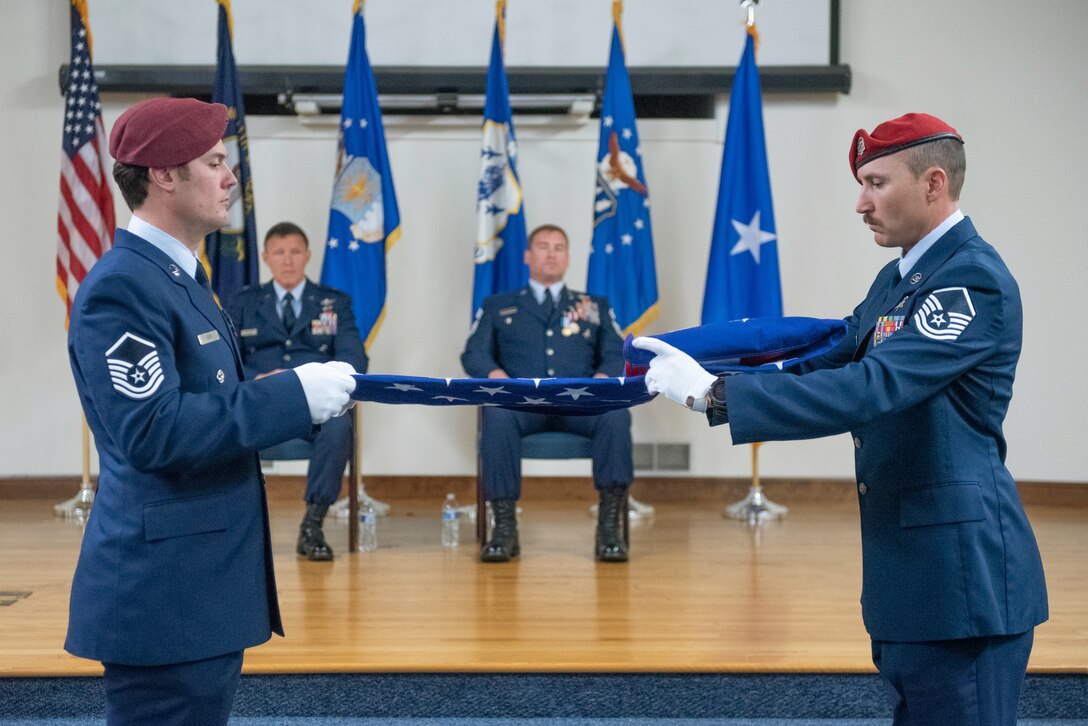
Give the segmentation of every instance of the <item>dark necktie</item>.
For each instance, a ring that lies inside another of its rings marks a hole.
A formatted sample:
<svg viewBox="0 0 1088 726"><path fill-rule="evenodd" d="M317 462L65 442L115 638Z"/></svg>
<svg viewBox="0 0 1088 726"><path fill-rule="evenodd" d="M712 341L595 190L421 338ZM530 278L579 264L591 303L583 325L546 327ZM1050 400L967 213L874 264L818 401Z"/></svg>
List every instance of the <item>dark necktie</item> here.
<svg viewBox="0 0 1088 726"><path fill-rule="evenodd" d="M291 292L287 292L283 299L284 304L283 311L283 323L289 334L293 329L296 322L296 315L293 304L293 296Z"/></svg>
<svg viewBox="0 0 1088 726"><path fill-rule="evenodd" d="M554 312L555 304L550 288L546 288L543 301L541 305L541 309L546 320L550 320Z"/></svg>
<svg viewBox="0 0 1088 726"><path fill-rule="evenodd" d="M195 274L196 281L204 288L210 292L212 292L210 281L202 263L198 262Z"/></svg>

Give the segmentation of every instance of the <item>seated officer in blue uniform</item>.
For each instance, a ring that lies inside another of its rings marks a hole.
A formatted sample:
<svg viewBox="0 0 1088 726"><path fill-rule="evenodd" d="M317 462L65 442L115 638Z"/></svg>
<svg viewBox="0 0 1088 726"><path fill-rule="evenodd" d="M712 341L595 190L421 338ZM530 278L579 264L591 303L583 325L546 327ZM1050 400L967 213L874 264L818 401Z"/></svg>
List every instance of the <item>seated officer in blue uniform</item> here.
<svg viewBox="0 0 1088 726"><path fill-rule="evenodd" d="M579 378L620 376L623 371L622 340L607 299L567 289L563 279L569 263L569 244L565 231L551 224L538 227L529 236L525 259L531 277L527 286L517 291L494 295L484 300L462 354L462 366L472 378ZM633 466L629 411L620 409L597 416L554 416L486 407L482 411L482 451L485 498L491 503L496 521L491 538L481 549L482 562L506 562L520 553L515 507L521 492L521 437L548 430L573 432L591 438L593 478L600 497L595 552L598 561L623 563L629 558L620 527L624 498L633 478Z"/></svg>
<svg viewBox="0 0 1088 726"><path fill-rule="evenodd" d="M240 676L243 650L283 633L274 578L265 490L256 451L302 435L348 410L355 383L347 363L312 364L281 375L246 381L231 322L216 305L206 274L194 255L204 237L229 222L230 189L236 185L221 137L227 125L227 107L189 99L157 98L134 105L117 119L110 138L114 177L133 215L127 229L116 230L113 247L89 270L73 302L67 345L75 383L100 459L99 489L87 523L73 581L66 651L103 662L107 724L226 724Z"/></svg>
<svg viewBox="0 0 1088 726"><path fill-rule="evenodd" d="M368 361L354 317L350 295L335 289L316 284L305 277L305 269L311 257L307 237L301 228L289 222L281 222L270 228L265 236L262 258L271 270L272 280L259 286L247 286L233 296L226 307L238 331L245 374L255 379L311 362L343 361L352 365L357 372L366 373ZM323 523L329 507L339 495L344 470L348 461L353 430L350 416L330 420L308 438L313 444L304 497L306 508L300 527L296 549L298 554L314 561L331 561L333 553L324 536Z"/></svg>
<svg viewBox="0 0 1088 726"><path fill-rule="evenodd" d="M683 353L659 341L638 337L633 345L655 352L646 380L649 389L707 415L711 425L729 422L733 443L812 438L852 432L862 536L863 573L862 612L872 643L873 659L891 694L896 726L1015 725L1017 705L1036 626L1048 618L1047 595L1039 551L1013 479L1005 466L1006 444L1002 431L1022 342L1022 307L1017 283L994 248L984 241L957 206L966 166L963 139L950 125L928 114L909 114L856 134L850 149L851 171L862 186L856 209L880 246L902 250L877 276L864 299L847 319L848 335L842 344L822 357L777 373L714 377Z"/></svg>

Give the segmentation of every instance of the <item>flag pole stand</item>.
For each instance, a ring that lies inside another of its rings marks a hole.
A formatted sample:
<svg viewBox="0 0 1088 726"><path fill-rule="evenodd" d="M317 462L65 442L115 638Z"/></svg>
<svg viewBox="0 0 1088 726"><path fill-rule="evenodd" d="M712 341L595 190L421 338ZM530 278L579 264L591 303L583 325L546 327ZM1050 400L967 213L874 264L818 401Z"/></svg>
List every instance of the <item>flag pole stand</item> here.
<svg viewBox="0 0 1088 726"><path fill-rule="evenodd" d="M357 464L354 468L356 474L355 481L349 484L356 486L357 508L371 507L377 516L387 516L391 509L390 505L373 498L367 494L362 480L361 469L358 463L361 459L361 417L358 404L351 410L354 417L353 435L355 439L353 450L353 456L357 456ZM337 517L353 519L357 518L357 512L352 512L350 497L343 497L330 507L330 511Z"/></svg>
<svg viewBox="0 0 1088 726"><path fill-rule="evenodd" d="M54 513L58 516L63 516L67 519L85 521L89 514L95 498L95 488L90 479L90 433L85 417L81 416L82 428L81 434L82 452L82 475L80 489L76 495L68 500L54 505Z"/></svg>
<svg viewBox="0 0 1088 726"><path fill-rule="evenodd" d="M752 527L768 520L784 518L788 512L788 508L782 505L777 504L766 498L760 485L758 469L758 449L762 444L758 442L752 444L752 483L746 497L740 501L725 507L724 517L745 521Z"/></svg>

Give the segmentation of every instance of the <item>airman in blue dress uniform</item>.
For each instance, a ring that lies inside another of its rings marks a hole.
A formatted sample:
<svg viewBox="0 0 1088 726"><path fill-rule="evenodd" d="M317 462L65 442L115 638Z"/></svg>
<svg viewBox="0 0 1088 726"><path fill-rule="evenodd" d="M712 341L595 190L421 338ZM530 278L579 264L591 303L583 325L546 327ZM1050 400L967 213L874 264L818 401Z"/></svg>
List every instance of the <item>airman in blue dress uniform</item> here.
<svg viewBox="0 0 1088 726"><path fill-rule="evenodd" d="M872 639L873 660L890 690L896 726L1013 725L1035 627L1049 617L1040 553L1010 472L1005 468L1006 444L1002 431L1022 341L1022 308L1017 283L994 248L985 242L957 205L966 167L962 136L941 120L925 114L908 114L855 135L850 151L851 169L862 188L856 209L881 247L900 248L903 254L880 271L864 300L847 320L848 336L836 350L781 373L714 378L684 353L658 341L639 337L634 344L656 353L647 376L647 387L693 409L706 411L711 425L729 422L733 443L812 438L852 432L863 542L863 619Z"/></svg>
<svg viewBox="0 0 1088 726"><path fill-rule="evenodd" d="M353 366L357 373L366 373L368 361L352 309L351 297L342 291L313 283L304 274L311 256L307 237L301 228L291 222L281 222L269 228L265 236L262 256L272 273L272 281L258 286L248 286L237 292L227 303L226 308L239 333L241 354L246 376L254 379L311 362L343 361ZM323 522L329 507L339 495L344 470L349 458L353 432L350 416L333 418L308 438L313 444L305 493L306 510L300 525L296 552L312 561L332 561L333 553L323 534Z"/></svg>
<svg viewBox="0 0 1088 726"><path fill-rule="evenodd" d="M221 139L227 123L227 107L189 99L156 98L131 107L115 122L110 143L115 178L133 214L128 230L117 229L114 247L91 268L74 299L67 345L76 385L101 460L98 493L86 527L72 587L66 651L103 662L107 724L226 724L240 674L243 650L283 633L274 580L265 492L256 451L311 432L313 426L347 410L354 385L351 367L341 362L247 382L230 321L217 306L195 253L204 236L228 222L229 191L236 183Z"/></svg>
<svg viewBox="0 0 1088 726"><path fill-rule="evenodd" d="M468 375L478 378L580 378L620 376L623 371L622 340L607 299L569 290L562 281L569 264L569 244L565 231L554 225L541 225L530 234L525 260L530 272L530 284L517 291L494 295L485 300L462 354L462 364ZM486 407L482 411L481 456L484 461L484 490L495 514L493 534L480 553L483 562L505 562L520 553L515 507L521 491L521 437L549 430L567 431L592 438L593 479L600 498L595 552L598 561L623 562L629 559L620 524L625 496L634 476L629 411L617 410L596 416L553 416Z"/></svg>

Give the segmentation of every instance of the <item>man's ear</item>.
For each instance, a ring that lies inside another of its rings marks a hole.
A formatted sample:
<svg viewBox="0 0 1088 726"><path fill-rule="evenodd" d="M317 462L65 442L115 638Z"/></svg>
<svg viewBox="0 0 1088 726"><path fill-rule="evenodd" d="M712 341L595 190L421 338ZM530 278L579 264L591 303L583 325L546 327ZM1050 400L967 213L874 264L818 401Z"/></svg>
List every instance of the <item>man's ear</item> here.
<svg viewBox="0 0 1088 726"><path fill-rule="evenodd" d="M178 178L178 167L164 167L158 168L152 167L148 169L149 179L150 183L168 192L173 191L177 184Z"/></svg>
<svg viewBox="0 0 1088 726"><path fill-rule="evenodd" d="M949 182L947 172L943 169L939 167L932 167L926 171L927 196L930 201L936 201L947 194Z"/></svg>

